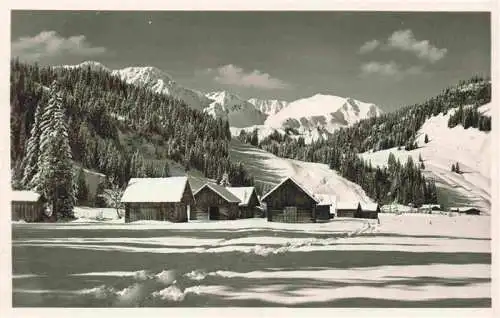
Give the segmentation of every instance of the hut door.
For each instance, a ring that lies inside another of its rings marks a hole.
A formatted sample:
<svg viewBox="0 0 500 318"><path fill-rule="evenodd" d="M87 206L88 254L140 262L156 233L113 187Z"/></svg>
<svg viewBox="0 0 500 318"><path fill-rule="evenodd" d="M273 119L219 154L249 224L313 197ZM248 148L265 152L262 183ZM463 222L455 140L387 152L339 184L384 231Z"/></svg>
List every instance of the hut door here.
<svg viewBox="0 0 500 318"><path fill-rule="evenodd" d="M284 207L284 222L289 223L296 223L297 221L297 207L294 206Z"/></svg>
<svg viewBox="0 0 500 318"><path fill-rule="evenodd" d="M209 220L219 220L220 218L219 207L215 206L213 207L209 207Z"/></svg>

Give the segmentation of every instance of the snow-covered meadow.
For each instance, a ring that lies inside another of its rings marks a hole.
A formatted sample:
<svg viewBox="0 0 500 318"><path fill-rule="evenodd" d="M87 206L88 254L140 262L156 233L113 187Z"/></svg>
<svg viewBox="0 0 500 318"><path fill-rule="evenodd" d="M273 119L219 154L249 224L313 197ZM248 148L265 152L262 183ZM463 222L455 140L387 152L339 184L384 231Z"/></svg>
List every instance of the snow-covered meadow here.
<svg viewBox="0 0 500 318"><path fill-rule="evenodd" d="M111 219L100 222L82 217L75 222L48 224L13 223L13 306L71 307L106 306L198 306L203 307L220 306L389 307L489 307L491 303L490 287L491 281L490 216L457 216L418 214L380 214L380 220L335 219L328 223L306 224L269 223L264 219L181 223L157 222L142 222L127 224L112 218L112 211L107 211Z"/></svg>

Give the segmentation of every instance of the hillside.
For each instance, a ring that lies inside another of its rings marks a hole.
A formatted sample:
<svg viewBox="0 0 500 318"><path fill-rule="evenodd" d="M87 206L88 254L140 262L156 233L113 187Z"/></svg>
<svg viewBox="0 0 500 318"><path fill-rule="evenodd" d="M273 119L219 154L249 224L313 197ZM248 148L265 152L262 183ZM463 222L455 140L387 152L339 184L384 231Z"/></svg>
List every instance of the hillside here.
<svg viewBox="0 0 500 318"><path fill-rule="evenodd" d="M448 121L450 117L458 109L452 109L445 115L441 113L426 120L418 132L416 141L419 148L408 151L402 149L392 148L380 151L363 153L359 156L367 161L371 161L372 165L387 166L389 154L393 153L400 161L405 162L409 155L416 163L421 156L425 167L423 174L435 180L440 191L438 195L444 205L473 204L482 207L485 211L489 211L491 207L491 176L490 172L491 162L491 134L471 127L466 130L460 125L448 129ZM491 103L478 108L484 114L491 113ZM460 174L451 171L451 165L459 162L460 170L464 173ZM452 196L454 202L448 202L447 196ZM425 134L429 136L429 142L425 143Z"/></svg>
<svg viewBox="0 0 500 318"><path fill-rule="evenodd" d="M216 118L220 118L229 122L235 137L242 131L250 132L257 128L260 140L277 131L279 134L292 129L294 138L304 137L306 144L324 137L325 138L339 127L349 126L363 119L381 115L381 110L376 105L362 102L351 98L345 98L332 95L317 94L311 97L303 98L290 102L274 99L267 99L251 98L247 100L227 91L219 91L204 93L183 86L177 82L168 73L153 66L135 66L112 70L98 62L89 61L76 65L67 65L60 67L67 69L89 69L96 71L106 72L121 79L126 83L150 90L155 93L162 94L182 101L192 109L199 110Z"/></svg>
<svg viewBox="0 0 500 318"><path fill-rule="evenodd" d="M11 106L11 160L14 178L18 178L22 173L26 142L29 138L35 115L35 111L39 106L47 103L49 93L45 88L56 79L70 129L68 136L73 160L86 169L104 174L121 184L125 184L132 177L159 177L169 175L180 170L196 170L206 177L218 179L225 171L234 185L244 185L253 183L243 166L230 161L228 152L230 136L229 126L227 122L186 106L183 102L161 93L156 93L146 87L129 84L107 71L103 66L97 63L88 63L84 66L55 68L26 64L13 60L11 64L11 84L10 88ZM179 168L174 167L173 162L177 163Z"/></svg>
<svg viewBox="0 0 500 318"><path fill-rule="evenodd" d="M483 106L491 102L491 81L478 75L467 80L460 82L456 85L445 89L438 95L418 104L402 107L397 111L366 119L336 130L326 138L308 144L303 138L294 138L293 131L288 131L285 135L274 132L263 139L257 140L258 131L239 135L238 139L243 142L254 145L279 157L326 164L345 178L361 186L370 197L381 203L398 202L404 204L412 203L418 205L426 203L461 204L468 201L451 189L457 185L450 182L448 187L441 186L438 192L439 182L425 171L421 169L421 164L410 156L410 160L392 160L388 163L389 155L383 156L382 161L387 162L387 168L375 165L360 154L370 152L380 152L389 149L403 149L408 152L416 149L424 136L419 132L428 119L442 114L450 116L436 124L439 128L423 128L427 129L437 129L436 135L448 136L448 129L459 126L470 128L476 127L478 131L486 133L491 130L491 112ZM481 190L487 187L483 181L479 181ZM446 147L437 147L435 153L440 151ZM477 157L480 162L484 156L479 155ZM475 178L473 173L465 178ZM290 105L284 111L292 109ZM455 114L453 108L458 108Z"/></svg>
<svg viewBox="0 0 500 318"><path fill-rule="evenodd" d="M128 84L130 84L149 89L155 93L164 94L183 101L193 109L202 110L210 104L211 100L202 93L185 87L176 82L171 75L164 71L152 66L138 66L128 67L121 69L111 70L99 62L91 61L87 61L76 65L66 65L61 67L69 69L88 68L95 71L98 70L107 72L114 76L116 76Z"/></svg>
<svg viewBox="0 0 500 318"><path fill-rule="evenodd" d="M291 176L315 194L320 194L335 195L337 201L349 201L372 202L360 186L343 178L336 172L330 169L326 164L306 162L295 160L281 158L256 147L242 143L236 139L232 139L230 145L230 155L232 160L237 161L241 161L253 176L256 184L260 189L268 189L277 184L285 178Z"/></svg>

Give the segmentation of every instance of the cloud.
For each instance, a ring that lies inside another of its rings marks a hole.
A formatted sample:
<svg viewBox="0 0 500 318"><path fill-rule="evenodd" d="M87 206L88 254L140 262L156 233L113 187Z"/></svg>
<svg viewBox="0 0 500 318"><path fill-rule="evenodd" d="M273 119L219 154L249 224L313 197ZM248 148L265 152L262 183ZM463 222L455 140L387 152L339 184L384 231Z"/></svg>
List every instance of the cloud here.
<svg viewBox="0 0 500 318"><path fill-rule="evenodd" d="M392 48L397 49L404 51L409 51L415 53L418 57L422 59L427 60L432 63L436 62L444 58L448 50L445 48L440 49L430 44L428 40L424 40L420 41L416 40L411 30L407 29L408 30L402 30L396 31L389 37L388 42L388 46Z"/></svg>
<svg viewBox="0 0 500 318"><path fill-rule="evenodd" d="M393 61L387 63L372 61L362 65L361 68L362 76L366 77L372 75L379 75L388 78L393 78L399 80L408 75L415 75L423 73L423 68L420 66L412 66L408 68L404 69L398 64Z"/></svg>
<svg viewBox="0 0 500 318"><path fill-rule="evenodd" d="M250 72L246 72L241 68L231 64L222 66L215 70L210 70L211 73L215 72L216 74L214 80L222 84L245 87L251 87L263 89L284 89L289 87L289 84L279 79L271 77L269 74L256 70Z"/></svg>
<svg viewBox="0 0 500 318"><path fill-rule="evenodd" d="M23 60L30 60L37 61L44 58L69 55L86 56L93 56L102 54L108 51L103 47L94 47L89 44L84 35L71 36L67 38L62 37L55 31L43 31L32 37L21 37L13 42L11 45L11 53L13 57L18 57Z"/></svg>
<svg viewBox="0 0 500 318"><path fill-rule="evenodd" d="M375 39L365 43L360 47L359 52L361 54L363 54L371 52L375 50L380 45L380 41L379 41Z"/></svg>

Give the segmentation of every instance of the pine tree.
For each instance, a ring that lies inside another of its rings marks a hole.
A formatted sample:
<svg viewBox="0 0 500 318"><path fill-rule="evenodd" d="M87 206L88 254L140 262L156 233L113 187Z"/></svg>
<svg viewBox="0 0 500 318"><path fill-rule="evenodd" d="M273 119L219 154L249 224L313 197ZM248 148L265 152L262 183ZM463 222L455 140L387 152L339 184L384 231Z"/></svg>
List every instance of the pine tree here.
<svg viewBox="0 0 500 318"><path fill-rule="evenodd" d="M43 115L43 105L41 102L37 107L35 112L34 121L31 130L30 136L27 142L25 149L25 153L22 165L23 167L23 175L21 180L21 184L24 188L29 189L35 188L34 180L33 179L36 174L38 170L38 162L40 155L40 146L41 126L40 128L42 113Z"/></svg>
<svg viewBox="0 0 500 318"><path fill-rule="evenodd" d="M456 169L455 164L452 164L451 169L452 172L456 172Z"/></svg>
<svg viewBox="0 0 500 318"><path fill-rule="evenodd" d="M58 84L54 81L51 86L50 91L50 98L48 103L44 110L40 126L41 130L40 141L40 153L37 164L38 170L33 180L36 191L44 196L52 207L52 215L64 218L73 218L73 208L75 201L76 187L72 163L72 159L68 136L68 129L66 125L66 120L62 103L62 97L58 90Z"/></svg>
<svg viewBox="0 0 500 318"><path fill-rule="evenodd" d="M460 174L461 172L459 165L458 161L457 163L456 161L455 168L455 172Z"/></svg>
<svg viewBox="0 0 500 318"><path fill-rule="evenodd" d="M427 144L429 141L429 139L427 134L425 134L424 142Z"/></svg>

